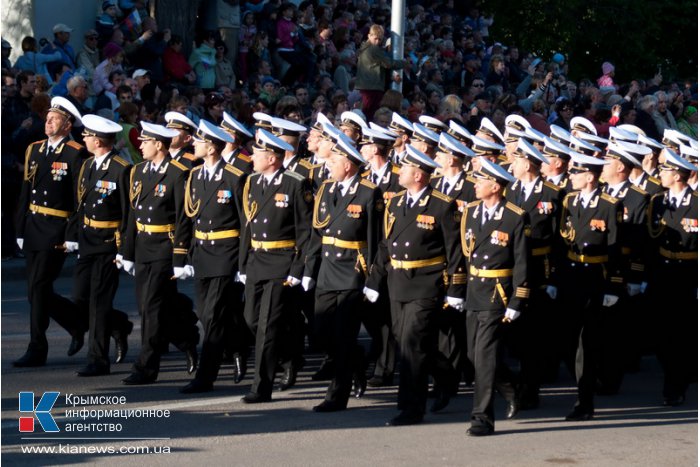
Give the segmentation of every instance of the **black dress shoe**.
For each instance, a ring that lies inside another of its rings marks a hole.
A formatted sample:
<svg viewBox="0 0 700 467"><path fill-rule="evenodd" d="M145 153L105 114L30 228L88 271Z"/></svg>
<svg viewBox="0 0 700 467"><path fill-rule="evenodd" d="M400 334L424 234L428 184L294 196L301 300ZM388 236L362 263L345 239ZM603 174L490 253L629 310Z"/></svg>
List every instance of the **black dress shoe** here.
<svg viewBox="0 0 700 467"><path fill-rule="evenodd" d="M670 397L665 397L663 403L664 406L667 406L674 407L682 405L685 401L685 396L681 395L682 396Z"/></svg>
<svg viewBox="0 0 700 467"><path fill-rule="evenodd" d="M355 397L359 399L363 396L366 391L368 383L364 372L356 372L353 377L353 387L352 391Z"/></svg>
<svg viewBox="0 0 700 467"><path fill-rule="evenodd" d="M268 402L272 401L271 396L267 396L252 392L250 392L241 398L241 402L248 404L252 404Z"/></svg>
<svg viewBox="0 0 700 467"><path fill-rule="evenodd" d="M133 324L131 321L127 321L127 327L119 333L118 337L115 337L115 346L116 350L115 363L122 363L126 356L128 349L128 337L131 333L133 329Z"/></svg>
<svg viewBox="0 0 700 467"><path fill-rule="evenodd" d="M587 421L593 419L593 411L589 411L578 407L576 407L573 411L566 416L565 421Z"/></svg>
<svg viewBox="0 0 700 467"><path fill-rule="evenodd" d="M342 404L338 402L334 401L330 401L324 400L322 403L314 407L312 411L321 413L334 412L346 410L347 406L346 404Z"/></svg>
<svg viewBox="0 0 700 467"><path fill-rule="evenodd" d="M213 390L213 383L208 383L202 382L196 379L194 379L189 383L185 386L180 389L180 393L186 394L190 394L199 393L209 392Z"/></svg>
<svg viewBox="0 0 700 467"><path fill-rule="evenodd" d="M419 411L407 409L402 411L399 415L393 418L386 423L387 426L402 426L420 424L423 420L423 413Z"/></svg>
<svg viewBox="0 0 700 467"><path fill-rule="evenodd" d="M194 373L196 371L198 364L198 355L197 350L195 346L192 346L185 351L186 357L187 373L190 374Z"/></svg>
<svg viewBox="0 0 700 467"><path fill-rule="evenodd" d="M80 351L84 344L84 333L81 332L74 336L73 337L69 346L67 353L68 356L72 356Z"/></svg>
<svg viewBox="0 0 700 467"><path fill-rule="evenodd" d="M89 364L82 369L77 371L77 376L84 377L88 377L108 375L110 374L110 368L93 364Z"/></svg>
<svg viewBox="0 0 700 467"><path fill-rule="evenodd" d="M46 358L44 355L43 357L27 352L21 357L17 360L13 362L13 367L35 367L44 366L46 363Z"/></svg>
<svg viewBox="0 0 700 467"><path fill-rule="evenodd" d="M149 377L144 375L140 373L132 373L126 378L121 381L126 385L142 385L151 384L156 381L156 377Z"/></svg>
<svg viewBox="0 0 700 467"><path fill-rule="evenodd" d="M448 406L451 397L450 394L444 391L439 391L439 395L437 395L433 403L430 408L431 413L435 413L443 409Z"/></svg>
<svg viewBox="0 0 700 467"><path fill-rule="evenodd" d="M279 391L285 391L289 389L295 385L297 376L297 371L293 366L289 366L289 367L285 369L281 378L280 377Z"/></svg>
<svg viewBox="0 0 700 467"><path fill-rule="evenodd" d="M332 380L334 371L332 361L324 360L324 361L318 371L311 376L312 381L323 381Z"/></svg>
<svg viewBox="0 0 700 467"><path fill-rule="evenodd" d="M516 416L519 411L519 403L514 400L512 401L507 401L506 418L507 419L512 419Z"/></svg>
<svg viewBox="0 0 700 467"><path fill-rule="evenodd" d="M368 387L378 387L393 386L393 376L376 376L372 376L367 382Z"/></svg>
<svg viewBox="0 0 700 467"><path fill-rule="evenodd" d="M494 427L489 424L478 424L476 425L472 425L467 431L468 436L474 436L476 437L494 435Z"/></svg>
<svg viewBox="0 0 700 467"><path fill-rule="evenodd" d="M234 383L237 384L241 382L244 378L246 374L247 370L247 359L243 356L237 353L232 356L233 367L233 371Z"/></svg>

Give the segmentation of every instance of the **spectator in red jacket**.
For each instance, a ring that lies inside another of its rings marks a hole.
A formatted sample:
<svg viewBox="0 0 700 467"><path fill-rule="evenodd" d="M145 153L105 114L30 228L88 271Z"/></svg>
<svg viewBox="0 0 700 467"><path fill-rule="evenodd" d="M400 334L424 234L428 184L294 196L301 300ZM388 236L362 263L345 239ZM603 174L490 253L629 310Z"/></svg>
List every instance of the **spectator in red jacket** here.
<svg viewBox="0 0 700 467"><path fill-rule="evenodd" d="M196 81L196 76L185 55L182 53L183 41L181 37L177 35L173 35L168 43L168 46L163 54L163 62L164 70L167 82L173 82L186 85L194 84Z"/></svg>

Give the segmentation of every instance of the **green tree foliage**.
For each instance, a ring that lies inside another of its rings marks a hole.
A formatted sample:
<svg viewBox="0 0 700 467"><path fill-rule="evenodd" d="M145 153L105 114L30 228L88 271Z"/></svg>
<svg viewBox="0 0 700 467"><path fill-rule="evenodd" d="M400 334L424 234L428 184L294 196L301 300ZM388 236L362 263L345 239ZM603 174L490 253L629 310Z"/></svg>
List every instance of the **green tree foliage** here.
<svg viewBox="0 0 700 467"><path fill-rule="evenodd" d="M509 0L485 0L482 9L495 14L495 23L490 29L491 37L507 45L514 44L525 50L534 52L548 60L557 52L566 54L569 64L569 73L572 78L597 78L601 73L601 64L606 60L616 65L616 78L617 82L640 78L650 78L661 68L665 80L697 77L698 35L697 2L688 0L522 0L515 2Z"/></svg>

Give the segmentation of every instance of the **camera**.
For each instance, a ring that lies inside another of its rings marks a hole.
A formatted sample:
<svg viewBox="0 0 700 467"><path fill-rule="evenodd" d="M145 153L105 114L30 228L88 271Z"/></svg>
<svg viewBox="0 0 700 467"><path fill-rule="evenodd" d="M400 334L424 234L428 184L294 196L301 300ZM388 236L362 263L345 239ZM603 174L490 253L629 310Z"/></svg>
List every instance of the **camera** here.
<svg viewBox="0 0 700 467"><path fill-rule="evenodd" d="M39 43L40 46L43 47L47 46L49 43L49 41L45 38L40 38Z"/></svg>

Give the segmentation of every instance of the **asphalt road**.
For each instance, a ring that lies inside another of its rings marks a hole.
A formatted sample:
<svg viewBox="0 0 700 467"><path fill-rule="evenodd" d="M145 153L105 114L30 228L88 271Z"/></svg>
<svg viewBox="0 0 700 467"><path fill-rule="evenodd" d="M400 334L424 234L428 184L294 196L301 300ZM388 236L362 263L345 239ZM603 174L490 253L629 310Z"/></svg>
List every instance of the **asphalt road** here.
<svg viewBox="0 0 700 467"><path fill-rule="evenodd" d="M224 365L214 391L203 396L184 396L177 389L189 381L182 354L174 350L165 356L159 381L152 386L126 387L119 381L127 375L139 349L140 330L132 279L123 275L115 307L126 311L135 323L126 364L112 365L112 375L98 378L79 378L73 373L85 363L85 349L73 357L65 356L70 337L54 323L48 330L50 346L47 367L15 370L10 363L24 352L28 341L29 317L22 260L2 261L1 292L2 305L1 378L2 404L2 461L10 465L61 465L94 463L120 465L253 465L257 466L398 465L589 465L682 466L698 464L697 385L690 387L687 404L674 408L661 407L661 372L655 357L645 357L640 373L626 376L620 395L597 398L596 418L589 422L575 423L563 421L575 399L574 381L562 370L560 382L543 387L540 409L520 413L516 420L504 421L505 402L496 400L496 436L477 439L465 435L472 402L471 388L462 387L459 395L439 414L427 414L424 424L407 427L386 427L384 422L396 415L395 405L396 387L369 390L362 400L351 400L348 411L319 415L310 409L322 400L326 385L309 381L320 362L320 355L310 355L297 385L289 391L274 394L272 403L249 406L238 401L249 389L250 377L238 385L233 384L230 366ZM30 414L18 412L18 392L35 391L37 401L44 391L61 392L51 413L62 431L44 434L37 423L34 433L18 432L19 416ZM124 397L125 404L75 406L87 410L87 419L66 415L67 395ZM58 292L70 297L72 261L68 261L62 278L55 284ZM131 418L96 418L97 410L133 410ZM121 424L121 431L74 431L84 423L92 428ZM146 411L161 416L168 409L169 417L136 417ZM181 291L193 293L192 281L181 284ZM32 449L53 449L53 453L26 452Z"/></svg>

